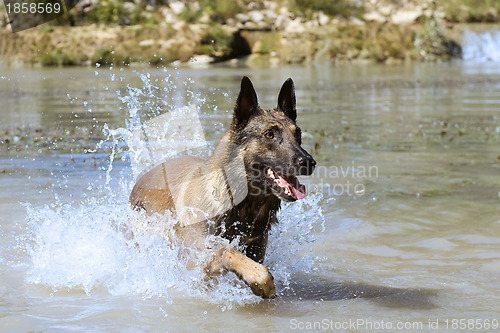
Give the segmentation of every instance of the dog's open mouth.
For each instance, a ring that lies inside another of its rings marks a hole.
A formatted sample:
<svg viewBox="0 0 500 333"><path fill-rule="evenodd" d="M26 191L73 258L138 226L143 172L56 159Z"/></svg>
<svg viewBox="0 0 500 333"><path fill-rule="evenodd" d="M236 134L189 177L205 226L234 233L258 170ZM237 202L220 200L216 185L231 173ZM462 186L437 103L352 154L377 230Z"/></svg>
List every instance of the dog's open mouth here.
<svg viewBox="0 0 500 333"><path fill-rule="evenodd" d="M305 186L299 182L299 181L296 177L292 175L288 176L283 176L278 173L274 170L270 168L266 168L266 175L268 179L272 184L272 189L275 194L283 199L287 201L293 201L303 199L305 196Z"/></svg>

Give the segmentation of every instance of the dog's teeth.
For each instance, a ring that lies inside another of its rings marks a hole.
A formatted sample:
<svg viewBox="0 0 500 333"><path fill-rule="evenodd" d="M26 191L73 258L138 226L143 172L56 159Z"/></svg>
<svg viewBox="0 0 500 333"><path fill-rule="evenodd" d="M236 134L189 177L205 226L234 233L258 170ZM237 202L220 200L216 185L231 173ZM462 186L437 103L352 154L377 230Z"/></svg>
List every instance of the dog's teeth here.
<svg viewBox="0 0 500 333"><path fill-rule="evenodd" d="M285 193L289 195L291 195L291 194L288 187L286 188L285 189Z"/></svg>

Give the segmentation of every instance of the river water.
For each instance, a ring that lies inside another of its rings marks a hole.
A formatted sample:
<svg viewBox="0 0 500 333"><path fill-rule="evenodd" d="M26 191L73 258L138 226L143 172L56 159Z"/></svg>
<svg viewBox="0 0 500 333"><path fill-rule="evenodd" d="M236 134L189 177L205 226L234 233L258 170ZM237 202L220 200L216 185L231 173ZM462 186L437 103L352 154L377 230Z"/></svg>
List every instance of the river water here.
<svg viewBox="0 0 500 333"><path fill-rule="evenodd" d="M315 66L270 68L215 67L199 69L104 69L2 70L0 82L1 109L0 202L0 331L173 331L280 331L324 329L342 331L482 331L499 327L500 301L500 65L493 63L455 63L440 64ZM295 79L299 124L303 131L303 144L319 164L314 176L301 179L310 191L304 200L283 206L279 225L272 230L266 261L276 280L279 296L272 300L262 300L252 295L231 273L221 277L211 287L201 282L199 274L180 266L175 251L158 236L141 235L139 251L124 238L120 228L132 215L127 200L134 176L126 144L132 126L178 106L197 105L203 133L210 144L217 141L228 126L242 75L251 76L263 107L275 107L280 84L288 77ZM75 139L74 130L91 134Z"/></svg>

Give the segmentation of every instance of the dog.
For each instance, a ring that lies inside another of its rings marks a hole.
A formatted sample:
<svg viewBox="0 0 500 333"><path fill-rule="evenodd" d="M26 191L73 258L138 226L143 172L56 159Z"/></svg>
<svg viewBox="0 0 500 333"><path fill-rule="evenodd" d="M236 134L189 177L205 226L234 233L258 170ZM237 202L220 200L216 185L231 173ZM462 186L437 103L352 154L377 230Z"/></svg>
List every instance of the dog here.
<svg viewBox="0 0 500 333"><path fill-rule="evenodd" d="M208 160L192 156L183 156L169 160L155 167L138 179L130 195L130 202L134 209L143 210L150 215L156 213L163 214L169 211L175 215L177 223L174 227L176 240L200 250L208 248L214 251L208 263L201 263L208 276L231 270L250 287L253 293L264 298L273 298L276 294L274 280L268 269L262 263L265 255L269 231L272 224L276 223L281 200L291 202L305 197L305 186L300 183L296 176L312 174L316 164L312 156L301 147L301 131L296 122L297 113L294 83L290 78L285 81L279 92L277 109L260 109L253 84L248 77L243 77L230 128L224 135ZM208 236L229 241L224 245L206 242ZM235 239L240 250L233 246Z"/></svg>

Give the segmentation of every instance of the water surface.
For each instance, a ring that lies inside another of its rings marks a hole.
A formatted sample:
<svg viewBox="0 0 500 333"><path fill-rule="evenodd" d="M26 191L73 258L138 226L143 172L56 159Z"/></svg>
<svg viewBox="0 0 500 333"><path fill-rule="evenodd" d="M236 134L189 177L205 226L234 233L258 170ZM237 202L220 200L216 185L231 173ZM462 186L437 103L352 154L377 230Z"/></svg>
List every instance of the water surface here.
<svg viewBox="0 0 500 333"><path fill-rule="evenodd" d="M321 324L321 328L333 328L355 321L359 331L370 331L375 326L397 330L401 324L411 325L414 330L432 331L437 320L440 329L471 331L453 325L455 319L479 320L482 325L499 319L500 237L500 67L496 64L451 63L390 66L358 65L256 69L217 67L206 69L121 69L3 70L0 86L3 139L0 160L0 327L8 331L53 330L180 331L193 326L210 332L216 329L281 331ZM178 106L194 103L199 107L201 121L208 141L215 142L228 126L242 74L251 76L263 107L275 107L279 87L288 76L295 79L299 125L303 128L303 144L319 163L314 177L302 179L311 192L305 200L283 207L279 226L273 230L267 262L277 281L280 296L271 301L255 298L233 275L224 276L213 289L196 283L199 277L176 264L173 252L162 240L152 237L142 239L145 250L137 252L123 237L118 227L129 217L127 198L133 179L124 141L118 137L105 139L98 149L82 150L78 146L94 147L104 137L103 127L127 129L131 125L130 110L137 110L140 122ZM62 140L44 150L44 132ZM74 139L74 130L88 129L90 135ZM31 129L42 129L41 134L30 133ZM108 152L115 146L112 162Z"/></svg>

